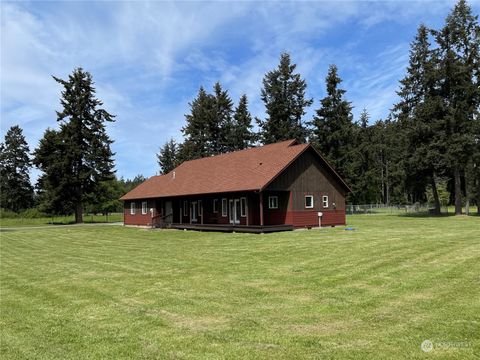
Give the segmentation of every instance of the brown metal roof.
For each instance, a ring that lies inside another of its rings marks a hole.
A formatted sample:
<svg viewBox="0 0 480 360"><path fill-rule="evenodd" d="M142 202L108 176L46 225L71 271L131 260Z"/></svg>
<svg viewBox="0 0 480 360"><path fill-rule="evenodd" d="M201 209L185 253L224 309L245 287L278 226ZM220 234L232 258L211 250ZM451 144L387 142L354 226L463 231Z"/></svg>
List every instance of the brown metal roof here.
<svg viewBox="0 0 480 360"><path fill-rule="evenodd" d="M307 144L298 144L294 139L282 142L244 150L184 162L166 175L153 176L132 190L120 199L124 200L192 195L215 193L262 190L302 153L311 146ZM340 182L348 188L339 177ZM338 176L331 168L328 164L326 165Z"/></svg>

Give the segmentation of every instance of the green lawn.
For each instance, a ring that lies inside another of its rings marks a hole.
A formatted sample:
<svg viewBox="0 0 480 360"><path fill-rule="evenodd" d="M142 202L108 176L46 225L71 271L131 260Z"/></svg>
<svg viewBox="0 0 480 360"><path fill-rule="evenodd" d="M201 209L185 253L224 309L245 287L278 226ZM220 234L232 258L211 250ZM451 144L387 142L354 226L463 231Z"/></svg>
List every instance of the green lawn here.
<svg viewBox="0 0 480 360"><path fill-rule="evenodd" d="M358 215L347 218L354 231L334 228L263 235L206 233L133 229L116 226L54 227L1 232L1 358L48 359L127 359L139 358L184 359L202 358L209 359L294 359L301 358L360 359L477 359L480 352L480 217L463 217L434 218L379 215ZM419 347L426 338L433 342L434 350L426 354Z"/></svg>
<svg viewBox="0 0 480 360"><path fill-rule="evenodd" d="M56 216L52 217L30 218L0 218L0 227L8 227L31 226L56 225L60 225L73 224L75 221L73 214L69 216ZM84 223L95 223L118 222L123 222L123 214L119 213L109 214L108 216L102 215L96 215L84 214Z"/></svg>

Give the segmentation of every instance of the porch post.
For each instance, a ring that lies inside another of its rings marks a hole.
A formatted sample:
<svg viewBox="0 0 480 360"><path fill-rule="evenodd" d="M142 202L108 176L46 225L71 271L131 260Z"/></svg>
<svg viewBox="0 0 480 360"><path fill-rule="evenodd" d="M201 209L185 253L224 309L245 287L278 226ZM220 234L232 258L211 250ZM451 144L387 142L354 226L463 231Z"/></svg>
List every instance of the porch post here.
<svg viewBox="0 0 480 360"><path fill-rule="evenodd" d="M248 196L249 198L248 193L245 197L245 205L246 209L245 207L246 221L246 226L249 226L249 219L248 202Z"/></svg>
<svg viewBox="0 0 480 360"><path fill-rule="evenodd" d="M203 201L201 200L200 199L201 203L201 223L203 226L204 220L203 222L204 218L203 205Z"/></svg>
<svg viewBox="0 0 480 360"><path fill-rule="evenodd" d="M263 226L264 224L263 207L263 192L260 191L259 193L259 197L260 215L260 225Z"/></svg>

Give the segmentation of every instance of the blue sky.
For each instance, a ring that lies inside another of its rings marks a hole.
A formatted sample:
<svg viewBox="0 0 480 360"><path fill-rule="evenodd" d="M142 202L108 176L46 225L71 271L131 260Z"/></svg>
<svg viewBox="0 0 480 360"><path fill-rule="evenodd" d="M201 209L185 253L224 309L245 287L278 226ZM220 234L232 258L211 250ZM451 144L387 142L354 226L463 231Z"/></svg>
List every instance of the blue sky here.
<svg viewBox="0 0 480 360"><path fill-rule="evenodd" d="M139 174L150 176L158 171L156 156L159 147L171 137L181 140L181 129L191 101L201 85L210 90L216 81L220 81L236 102L243 92L249 96L252 115L264 117L264 108L260 98L261 81L265 72L277 66L280 52L288 51L308 84L308 95L315 100L305 119L309 120L325 93L324 80L329 64L335 63L339 68L348 101L352 101L356 118L364 107L370 112L373 121L386 116L396 99L395 93L408 61L408 48L421 21L430 27L439 28L453 5L454 1L312 2L139 2L115 1L15 2L1 1L1 137L12 124L18 124L23 128L31 149L35 148L45 129L56 126L55 110L59 110L60 87L50 75L66 78L73 68L80 66L91 72L96 84L98 97L103 101L106 109L117 116L117 121L108 126L108 133L113 137L117 174L129 178ZM480 1L470 1L475 13L479 15Z"/></svg>

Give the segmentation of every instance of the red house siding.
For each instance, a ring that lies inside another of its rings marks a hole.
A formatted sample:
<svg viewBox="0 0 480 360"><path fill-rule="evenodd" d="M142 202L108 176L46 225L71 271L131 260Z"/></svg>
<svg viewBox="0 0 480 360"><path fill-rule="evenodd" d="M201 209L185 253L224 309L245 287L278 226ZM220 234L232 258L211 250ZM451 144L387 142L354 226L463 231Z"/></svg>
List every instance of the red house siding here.
<svg viewBox="0 0 480 360"><path fill-rule="evenodd" d="M291 214L293 220L292 222L295 228L310 227L318 227L319 224L318 211L307 210L305 211L293 211ZM321 219L321 226L345 225L346 221L345 210L322 210L323 215Z"/></svg>
<svg viewBox="0 0 480 360"><path fill-rule="evenodd" d="M124 201L124 224L131 225L151 226L152 216L150 209L153 208L154 210L154 215L156 215L156 207L155 200L149 199L151 200L146 200ZM142 202L147 201L147 214L142 214ZM131 202L135 203L135 214L131 214Z"/></svg>

